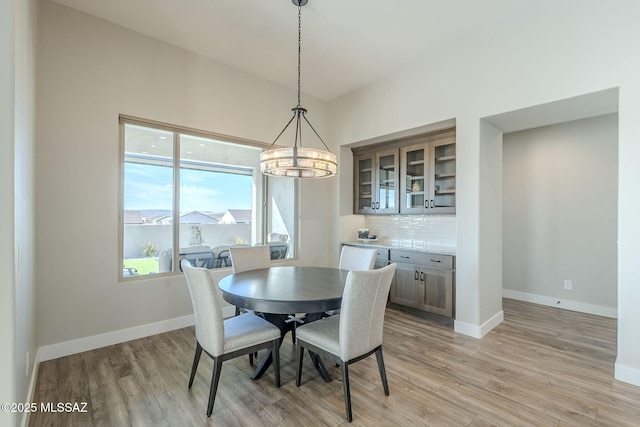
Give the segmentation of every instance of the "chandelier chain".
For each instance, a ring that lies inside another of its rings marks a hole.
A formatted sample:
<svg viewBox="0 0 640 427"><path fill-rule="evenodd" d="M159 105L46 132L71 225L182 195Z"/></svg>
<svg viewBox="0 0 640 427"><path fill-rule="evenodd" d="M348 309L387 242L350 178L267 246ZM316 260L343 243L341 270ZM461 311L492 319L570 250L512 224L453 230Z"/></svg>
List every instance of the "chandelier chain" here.
<svg viewBox="0 0 640 427"><path fill-rule="evenodd" d="M298 9L298 65L297 71L298 75L297 86L298 97L297 102L298 106L301 106L301 6L299 2Z"/></svg>

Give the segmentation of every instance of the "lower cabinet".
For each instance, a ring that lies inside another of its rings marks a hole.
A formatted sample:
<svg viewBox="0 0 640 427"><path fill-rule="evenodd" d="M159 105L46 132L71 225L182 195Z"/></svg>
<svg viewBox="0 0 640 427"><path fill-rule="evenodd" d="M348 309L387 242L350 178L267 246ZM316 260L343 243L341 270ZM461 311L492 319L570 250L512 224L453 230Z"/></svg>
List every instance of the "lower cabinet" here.
<svg viewBox="0 0 640 427"><path fill-rule="evenodd" d="M454 299L455 284L454 279L454 269L455 257L451 255L433 254L408 250L380 248L379 247L374 268L381 268L393 262L397 263L396 273L390 289L389 300L393 303L453 318L455 314ZM351 244L349 245L372 248L369 244Z"/></svg>
<svg viewBox="0 0 640 427"><path fill-rule="evenodd" d="M397 262L396 276L390 292L390 302L449 317L454 317L454 257L449 255L432 254L390 249L390 262Z"/></svg>
<svg viewBox="0 0 640 427"><path fill-rule="evenodd" d="M376 260L374 265L374 269L377 269L382 268L388 265L389 265L389 249L378 249L378 254L377 252Z"/></svg>

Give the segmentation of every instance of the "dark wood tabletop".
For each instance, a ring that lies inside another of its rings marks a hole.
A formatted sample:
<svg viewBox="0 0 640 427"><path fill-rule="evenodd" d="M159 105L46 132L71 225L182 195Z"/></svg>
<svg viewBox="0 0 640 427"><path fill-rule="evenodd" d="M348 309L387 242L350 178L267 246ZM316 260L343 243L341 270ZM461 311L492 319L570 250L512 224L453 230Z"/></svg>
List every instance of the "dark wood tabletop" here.
<svg viewBox="0 0 640 427"><path fill-rule="evenodd" d="M320 313L340 307L344 285L348 271L333 268L290 266L279 266L266 269L253 270L226 276L219 282L219 286L226 301L236 306L264 313L280 314L299 313Z"/></svg>

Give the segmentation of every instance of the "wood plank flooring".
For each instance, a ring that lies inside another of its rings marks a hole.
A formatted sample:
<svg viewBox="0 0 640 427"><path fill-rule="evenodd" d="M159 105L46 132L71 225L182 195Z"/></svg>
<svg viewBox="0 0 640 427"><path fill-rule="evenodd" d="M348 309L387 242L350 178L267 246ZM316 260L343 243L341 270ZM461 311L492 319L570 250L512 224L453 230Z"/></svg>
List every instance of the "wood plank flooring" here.
<svg viewBox="0 0 640 427"><path fill-rule="evenodd" d="M387 309L384 342L384 354L391 396L384 396L374 356L350 366L354 426L491 426L640 426L640 388L613 380L616 351L616 320L504 299L505 321L480 341L454 333L451 326L436 319L421 318L393 309ZM306 357L301 388L295 386L294 348L288 335L281 351L282 388L274 388L272 369L258 382L248 379L252 370L246 357L225 362L212 417L205 416L212 361L203 355L192 390L187 385L195 345L194 328L186 328L162 334L41 363L34 398L35 402L87 402L87 413L33 413L30 418L29 426L331 426L346 425L340 369L328 363L334 381L324 384Z"/></svg>

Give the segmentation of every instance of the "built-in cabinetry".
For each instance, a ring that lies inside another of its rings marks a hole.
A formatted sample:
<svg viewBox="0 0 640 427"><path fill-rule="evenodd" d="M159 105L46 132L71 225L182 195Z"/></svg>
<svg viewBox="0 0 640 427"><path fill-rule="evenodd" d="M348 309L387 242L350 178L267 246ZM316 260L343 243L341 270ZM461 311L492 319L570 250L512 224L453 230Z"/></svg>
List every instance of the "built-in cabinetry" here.
<svg viewBox="0 0 640 427"><path fill-rule="evenodd" d="M395 249L390 249L390 262L397 262L396 276L390 290L390 302L449 317L454 317L454 257L450 255L433 254Z"/></svg>
<svg viewBox="0 0 640 427"><path fill-rule="evenodd" d="M456 156L455 129L451 128L431 133L376 145L354 149L354 212L362 214L404 214L455 213L456 171Z"/></svg>
<svg viewBox="0 0 640 427"><path fill-rule="evenodd" d="M435 254L418 251L385 247L376 247L378 251L374 268L381 268L392 262L397 263L396 273L391 286L389 299L392 303L453 318L455 314L455 282L454 278L455 264L455 256L444 254ZM368 247L374 246L368 244L346 243L353 246Z"/></svg>

